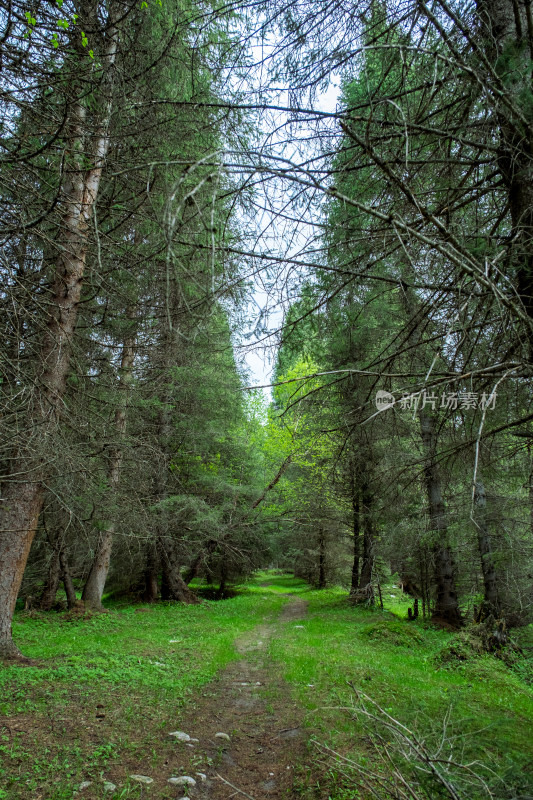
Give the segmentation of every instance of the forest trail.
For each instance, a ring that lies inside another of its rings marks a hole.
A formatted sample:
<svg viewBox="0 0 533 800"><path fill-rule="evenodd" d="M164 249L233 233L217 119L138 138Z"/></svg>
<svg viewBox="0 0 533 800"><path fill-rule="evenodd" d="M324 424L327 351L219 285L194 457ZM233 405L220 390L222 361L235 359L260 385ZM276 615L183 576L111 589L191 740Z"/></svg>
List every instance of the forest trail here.
<svg viewBox="0 0 533 800"><path fill-rule="evenodd" d="M193 744L180 742L168 767L173 775L189 775L197 781L196 786L184 788L183 794L194 800L227 800L235 796L274 800L286 795L293 783L295 765L301 762L306 750L306 739L302 724L304 712L291 698L289 687L284 683L279 667L269 655L269 644L276 637L279 627L297 623L306 615L307 603L299 598L293 598L284 607L278 619L258 626L236 641L236 649L241 657L226 668L217 679L206 687L180 723L183 731L199 741ZM197 775L198 763L205 763L208 758L211 764L204 781ZM225 733L230 740L215 735Z"/></svg>
<svg viewBox="0 0 533 800"><path fill-rule="evenodd" d="M16 635L35 665L8 664L0 677L0 799L13 800L216 800L274 800L353 797L360 775L358 764L376 769L376 797L385 797L380 776L390 776L388 754L373 748L369 735L383 730L378 717L370 727L354 718L354 689L358 688L438 752L457 750L455 732L443 746L442 731L453 709L452 730L459 733L466 763L476 761L481 726L487 753L509 749L514 783L505 783L491 770L499 798L525 796L531 787L531 747L522 732L533 718L531 686L513 669L467 653L465 642L421 621L406 621L407 599L395 598L392 583L382 587L389 610L358 608L346 602L346 591L340 587L318 592L289 574L273 572L252 577L232 598L189 606L163 603L142 606L110 605L110 614L73 616L68 614L20 613ZM405 779L414 782L413 797L444 796L436 783L433 795L418 784L418 770L405 762L402 748L391 749L391 757ZM477 778L469 773L465 791L454 796L485 798L487 793L475 791ZM334 752L353 760L354 768L340 771ZM464 768L458 767L452 777L463 787ZM455 667L455 646L468 656ZM530 672L525 660L520 665L526 679ZM325 753L321 743L333 748Z"/></svg>

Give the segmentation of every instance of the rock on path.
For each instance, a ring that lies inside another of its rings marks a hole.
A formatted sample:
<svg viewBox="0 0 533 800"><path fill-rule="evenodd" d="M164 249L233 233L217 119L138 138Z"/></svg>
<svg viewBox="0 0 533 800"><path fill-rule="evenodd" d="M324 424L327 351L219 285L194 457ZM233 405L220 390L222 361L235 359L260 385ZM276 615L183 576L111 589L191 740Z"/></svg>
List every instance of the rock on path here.
<svg viewBox="0 0 533 800"><path fill-rule="evenodd" d="M173 737L177 740L183 742L188 742L192 741L190 735L182 731L175 731L169 733L169 736Z"/></svg>
<svg viewBox="0 0 533 800"><path fill-rule="evenodd" d="M130 779L142 784L148 785L153 783L154 779L150 777L138 774L130 774Z"/></svg>
<svg viewBox="0 0 533 800"><path fill-rule="evenodd" d="M168 783L178 786L192 786L190 787L196 786L196 780L189 776L180 776L176 777L172 777L168 779Z"/></svg>

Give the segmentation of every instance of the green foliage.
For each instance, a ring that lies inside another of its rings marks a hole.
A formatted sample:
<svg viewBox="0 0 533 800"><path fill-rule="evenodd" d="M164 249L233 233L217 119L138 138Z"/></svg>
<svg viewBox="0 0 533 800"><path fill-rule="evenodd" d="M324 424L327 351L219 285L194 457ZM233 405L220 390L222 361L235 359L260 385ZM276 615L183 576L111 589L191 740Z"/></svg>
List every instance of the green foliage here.
<svg viewBox="0 0 533 800"><path fill-rule="evenodd" d="M280 565L297 569L299 574L315 582L331 579L339 559L336 551L343 550L344 517L345 511L342 497L336 492L333 477L335 470L335 440L317 427L317 405L321 401L324 379L316 374L319 370L317 362L295 350L290 350L290 356L282 347L277 375L279 385L275 387L263 444L265 459L273 475L282 468L279 481L263 505L263 518L276 524L271 550ZM279 366L283 362L288 366L282 374Z"/></svg>

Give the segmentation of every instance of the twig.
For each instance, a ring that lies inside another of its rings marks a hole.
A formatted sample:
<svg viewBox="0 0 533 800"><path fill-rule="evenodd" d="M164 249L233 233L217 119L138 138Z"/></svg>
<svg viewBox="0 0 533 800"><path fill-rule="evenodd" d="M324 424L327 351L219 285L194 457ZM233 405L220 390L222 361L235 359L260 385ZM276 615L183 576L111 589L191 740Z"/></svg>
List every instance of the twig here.
<svg viewBox="0 0 533 800"><path fill-rule="evenodd" d="M216 775L219 779L236 791L248 798L248 800L255 800L254 798L225 779L217 772Z"/></svg>

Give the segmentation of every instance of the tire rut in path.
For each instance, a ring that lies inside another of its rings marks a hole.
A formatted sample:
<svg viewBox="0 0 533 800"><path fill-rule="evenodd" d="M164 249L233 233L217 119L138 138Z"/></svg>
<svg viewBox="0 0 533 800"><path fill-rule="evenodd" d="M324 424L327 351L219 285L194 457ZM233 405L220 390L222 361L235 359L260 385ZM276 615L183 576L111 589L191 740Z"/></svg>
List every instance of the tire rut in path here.
<svg viewBox="0 0 533 800"><path fill-rule="evenodd" d="M268 656L268 646L279 626L297 622L305 616L307 604L298 597L286 604L277 622L260 625L236 641L236 648L241 658L228 666L217 680L205 688L194 707L181 722L182 729L200 741L192 747L180 744L178 754L180 771L197 779L197 785L180 793L194 800L227 800L247 796L256 800L274 800L287 796L293 784L294 767L304 759L306 752L306 737L302 724L304 712L291 698L289 686L282 679L279 667ZM230 736L229 742L215 736L218 731ZM196 774L197 770L206 773L208 779L201 781ZM212 761L211 767L198 766L207 759Z"/></svg>

